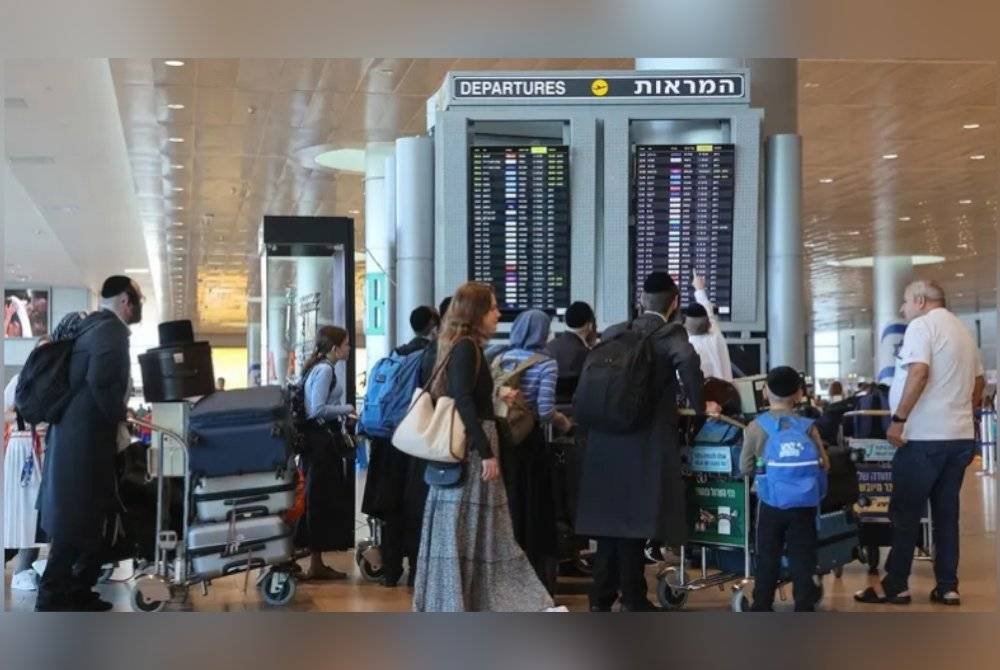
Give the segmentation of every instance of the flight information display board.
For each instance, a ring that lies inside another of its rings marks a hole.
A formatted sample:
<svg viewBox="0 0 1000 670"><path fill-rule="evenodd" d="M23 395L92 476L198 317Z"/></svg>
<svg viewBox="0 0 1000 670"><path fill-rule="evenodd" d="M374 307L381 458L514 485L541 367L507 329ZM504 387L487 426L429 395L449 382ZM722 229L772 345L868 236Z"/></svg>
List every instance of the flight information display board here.
<svg viewBox="0 0 1000 670"><path fill-rule="evenodd" d="M570 300L570 220L568 146L533 146L511 147L473 146L471 152L469 239L470 247L469 262L471 279L494 286L499 307L507 320L523 309L535 308L555 313L568 307Z"/></svg>
<svg viewBox="0 0 1000 670"><path fill-rule="evenodd" d="M635 150L635 241L633 262L634 284L639 290L645 277L653 271L667 271L682 289L682 307L694 300L691 284L692 271L696 271L706 279L707 291L721 319L729 319L732 313L732 273L735 176L734 144L699 144L695 145L636 145Z"/></svg>

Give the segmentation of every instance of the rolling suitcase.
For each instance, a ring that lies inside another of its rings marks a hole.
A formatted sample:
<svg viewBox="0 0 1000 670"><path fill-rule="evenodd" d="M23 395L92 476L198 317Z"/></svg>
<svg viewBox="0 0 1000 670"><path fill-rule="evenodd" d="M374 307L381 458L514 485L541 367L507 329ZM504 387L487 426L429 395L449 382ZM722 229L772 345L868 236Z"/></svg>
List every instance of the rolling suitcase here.
<svg viewBox="0 0 1000 670"><path fill-rule="evenodd" d="M213 393L195 404L189 414L190 454L190 470L193 477L222 477L252 473L281 472L287 469L290 452L289 446L295 438L283 389L278 386L260 387Z"/></svg>
<svg viewBox="0 0 1000 670"><path fill-rule="evenodd" d="M192 496L198 520L204 522L227 520L232 516L242 517L276 515L294 506L296 470L288 467L284 472L276 473L269 472L225 477L207 478L200 480L195 488Z"/></svg>
<svg viewBox="0 0 1000 670"><path fill-rule="evenodd" d="M189 530L187 541L187 552L196 576L207 579L284 562L290 559L293 553L292 538L293 531L277 515L242 519L231 522L212 523L192 526Z"/></svg>

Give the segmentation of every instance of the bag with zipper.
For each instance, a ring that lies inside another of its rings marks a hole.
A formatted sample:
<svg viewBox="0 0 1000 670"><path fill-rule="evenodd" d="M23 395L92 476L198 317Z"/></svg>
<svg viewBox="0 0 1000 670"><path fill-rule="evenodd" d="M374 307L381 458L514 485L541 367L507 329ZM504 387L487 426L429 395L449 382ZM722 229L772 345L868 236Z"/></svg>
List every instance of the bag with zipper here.
<svg viewBox="0 0 1000 670"><path fill-rule="evenodd" d="M522 377L528 369L546 358L542 355L534 354L510 370L503 369L503 355L497 356L492 363L491 372L494 383L493 405L495 415L506 423L511 445L517 445L523 442L534 429L537 424L536 413L528 404L521 393L511 404L501 398L505 388L520 391Z"/></svg>

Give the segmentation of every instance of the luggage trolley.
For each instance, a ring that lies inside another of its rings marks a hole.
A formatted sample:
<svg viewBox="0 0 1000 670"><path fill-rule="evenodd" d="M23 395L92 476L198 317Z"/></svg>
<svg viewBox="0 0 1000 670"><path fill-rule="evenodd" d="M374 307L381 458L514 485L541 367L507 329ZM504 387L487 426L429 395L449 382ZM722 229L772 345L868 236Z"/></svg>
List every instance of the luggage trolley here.
<svg viewBox="0 0 1000 670"><path fill-rule="evenodd" d="M185 602L190 586L200 584L205 595L214 577L245 573L244 588L248 582L250 570L260 569L256 584L265 603L275 606L282 606L291 602L296 592L296 582L294 574L294 559L301 557L291 552L278 559L264 557L269 543L267 539L244 541L235 536L236 515L230 519L228 536L221 556L240 556L239 560L225 564L219 574L198 574L194 569L192 554L188 546L191 539L190 525L192 492L192 480L189 465L189 446L182 435L161 426L130 419L132 424L155 431L158 437L157 461L155 466L151 453L147 465L147 476L157 479L155 557L152 565L141 568L132 585L130 603L134 611L153 612L162 610L168 602ZM168 439L176 444L176 453L183 462L183 511L180 534L173 530L164 530L165 494L165 453Z"/></svg>
<svg viewBox="0 0 1000 670"><path fill-rule="evenodd" d="M860 528L860 543L858 557L861 562L870 564L872 557L868 555L868 547L891 546L891 522L889 516L889 503L892 491L892 460L896 450L886 439L844 437L842 420L839 435L841 444L864 453L863 461L857 464L859 481L860 497L855 509ZM933 521L930 504L928 500L925 514L921 521L921 542L917 549L916 560L933 561ZM857 410L844 413L843 418L866 417L879 420L892 414L887 410Z"/></svg>

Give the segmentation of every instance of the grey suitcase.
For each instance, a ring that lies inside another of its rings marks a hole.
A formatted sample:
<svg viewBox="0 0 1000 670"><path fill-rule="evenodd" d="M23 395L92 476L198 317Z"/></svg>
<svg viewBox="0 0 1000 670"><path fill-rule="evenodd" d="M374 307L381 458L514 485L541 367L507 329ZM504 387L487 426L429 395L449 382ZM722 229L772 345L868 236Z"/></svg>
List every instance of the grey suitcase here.
<svg viewBox="0 0 1000 670"><path fill-rule="evenodd" d="M192 497L195 506L197 518L200 522L223 521L234 515L242 517L274 515L289 509L294 505L296 469L290 468L281 473L270 472L201 479L195 488Z"/></svg>
<svg viewBox="0 0 1000 670"><path fill-rule="evenodd" d="M200 578L211 578L275 564L290 560L293 553L292 538L293 530L283 522L279 516L263 516L224 522L195 525L188 530L187 551L194 573Z"/></svg>

